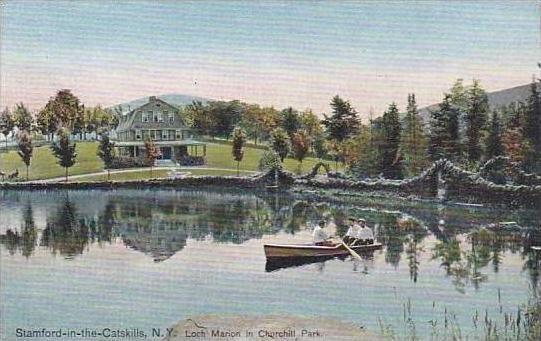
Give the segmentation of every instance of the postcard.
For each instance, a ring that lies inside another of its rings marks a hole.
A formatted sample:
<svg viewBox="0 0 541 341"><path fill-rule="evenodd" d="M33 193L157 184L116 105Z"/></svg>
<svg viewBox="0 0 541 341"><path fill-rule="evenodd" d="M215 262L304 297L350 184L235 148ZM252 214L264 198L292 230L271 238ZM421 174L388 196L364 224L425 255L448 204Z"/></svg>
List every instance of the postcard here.
<svg viewBox="0 0 541 341"><path fill-rule="evenodd" d="M4 0L0 4L0 340L265 340L282 341L365 340L541 340L541 3L537 1L262 1Z"/></svg>

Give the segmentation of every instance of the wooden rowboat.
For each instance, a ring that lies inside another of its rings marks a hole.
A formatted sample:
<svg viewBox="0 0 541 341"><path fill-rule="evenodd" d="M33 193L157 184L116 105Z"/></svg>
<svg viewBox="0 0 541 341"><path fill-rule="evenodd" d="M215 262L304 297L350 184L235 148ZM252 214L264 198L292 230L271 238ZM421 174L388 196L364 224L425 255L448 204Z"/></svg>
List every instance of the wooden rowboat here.
<svg viewBox="0 0 541 341"><path fill-rule="evenodd" d="M333 246L317 246L313 244L265 244L264 249L267 259L284 258L307 257L323 257L349 255L349 251L341 244ZM378 243L372 243L374 244L355 246L350 248L357 252L364 252L382 248L382 244Z"/></svg>

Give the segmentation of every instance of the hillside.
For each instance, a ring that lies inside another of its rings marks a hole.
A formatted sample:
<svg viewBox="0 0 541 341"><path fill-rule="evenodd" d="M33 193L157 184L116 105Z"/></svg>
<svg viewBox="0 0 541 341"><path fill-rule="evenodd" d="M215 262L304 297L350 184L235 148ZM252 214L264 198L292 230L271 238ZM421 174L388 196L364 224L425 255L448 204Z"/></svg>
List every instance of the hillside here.
<svg viewBox="0 0 541 341"><path fill-rule="evenodd" d="M157 96L160 99L168 103L178 107L184 106L190 104L194 101L200 101L204 103L211 101L211 99L195 96L180 94L166 94ZM122 112L125 113L146 103L147 103L150 95L149 96L140 98L127 102L114 105L108 108L114 108L122 105Z"/></svg>
<svg viewBox="0 0 541 341"><path fill-rule="evenodd" d="M530 84L526 84L519 86L515 87L496 91L487 93L488 97L489 105L491 109L498 108L502 106L507 105L513 102L523 101L523 102L527 101L527 100L530 95ZM424 122L428 122L430 115L430 111L438 109L438 104L435 104L419 109L420 114L423 118ZM541 90L541 87L538 83L538 86Z"/></svg>

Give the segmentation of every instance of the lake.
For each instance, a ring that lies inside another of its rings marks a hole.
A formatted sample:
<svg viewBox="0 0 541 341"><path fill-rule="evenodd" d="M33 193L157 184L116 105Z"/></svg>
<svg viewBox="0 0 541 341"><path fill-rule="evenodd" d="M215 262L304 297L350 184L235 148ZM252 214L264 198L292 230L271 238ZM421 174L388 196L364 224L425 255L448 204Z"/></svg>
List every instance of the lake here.
<svg viewBox="0 0 541 341"><path fill-rule="evenodd" d="M541 244L539 233L541 217L538 211L531 210L473 207L389 199L354 198L327 201L297 194L276 195L208 190L129 190L97 191L0 192L1 282L0 313L3 333L13 339L17 328L162 328L166 328L189 316L212 313L323 316L351 322L374 331L387 328L400 335L411 334L426 336L434 332L434 324L449 320L461 329L463 335L477 332L471 318L477 314L499 321L507 314L516 314L519 307L527 302L539 284L540 256L528 246ZM384 248L363 255L363 262L354 261L349 257L308 264L266 264L263 243L309 243L313 225L322 218L329 222L329 232L344 234L348 216L364 217ZM516 221L493 233L494 223Z"/></svg>

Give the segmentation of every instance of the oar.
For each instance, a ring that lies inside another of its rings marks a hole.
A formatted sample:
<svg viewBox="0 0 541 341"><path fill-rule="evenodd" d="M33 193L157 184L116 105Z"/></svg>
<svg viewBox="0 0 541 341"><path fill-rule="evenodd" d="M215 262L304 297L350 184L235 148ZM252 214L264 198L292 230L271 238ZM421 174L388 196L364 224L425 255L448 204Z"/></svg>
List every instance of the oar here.
<svg viewBox="0 0 541 341"><path fill-rule="evenodd" d="M363 261L363 260L359 255L358 253L357 253L352 249L345 243L344 243L342 238L338 238L340 243L346 248L353 257L359 261Z"/></svg>

